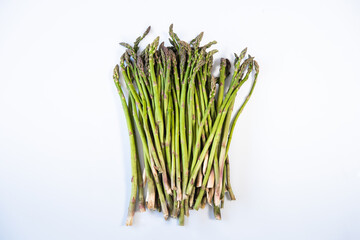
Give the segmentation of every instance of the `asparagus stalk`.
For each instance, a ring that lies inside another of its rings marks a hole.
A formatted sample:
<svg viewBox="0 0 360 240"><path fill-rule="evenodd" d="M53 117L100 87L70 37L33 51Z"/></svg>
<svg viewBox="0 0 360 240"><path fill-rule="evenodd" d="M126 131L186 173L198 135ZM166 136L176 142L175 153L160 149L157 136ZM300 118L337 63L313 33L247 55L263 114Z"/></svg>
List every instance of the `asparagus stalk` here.
<svg viewBox="0 0 360 240"><path fill-rule="evenodd" d="M119 94L123 108L127 124L131 151L131 164L132 172L131 170L132 175L131 179L132 185L131 190L130 201L128 211L128 216L126 222L126 226L131 226L133 222L133 218L135 213L135 207L137 194L138 182L137 162L136 147L136 142L134 137L134 133L129 111L121 86L119 82L119 67L120 66L116 65L114 71L113 78Z"/></svg>
<svg viewBox="0 0 360 240"><path fill-rule="evenodd" d="M139 159L137 157L136 161L137 174L138 186L138 190L139 208L140 212L144 212L145 210L145 201L143 189L143 182L141 176L141 168ZM128 99L128 103L129 113L133 112L132 113L132 118L130 114L130 116L132 124L133 127L134 125L133 118L135 118L137 116L136 107L133 99L130 94ZM136 138L135 134L133 134L134 139L136 144ZM136 146L136 157L137 155L138 157L138 151Z"/></svg>

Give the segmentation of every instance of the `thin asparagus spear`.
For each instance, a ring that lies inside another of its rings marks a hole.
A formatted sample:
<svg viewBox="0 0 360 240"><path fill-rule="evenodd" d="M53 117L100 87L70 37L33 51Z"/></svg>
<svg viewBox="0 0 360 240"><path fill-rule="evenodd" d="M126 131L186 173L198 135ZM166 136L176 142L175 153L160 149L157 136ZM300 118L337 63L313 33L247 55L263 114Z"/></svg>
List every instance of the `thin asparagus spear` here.
<svg viewBox="0 0 360 240"><path fill-rule="evenodd" d="M248 95L243 103L237 112L232 122L229 137L228 143L226 149L226 156L227 156L230 145L231 142L234 129L235 126L238 119L240 115L250 98L252 94L256 84L259 71L259 66L257 62L255 61L254 60L255 72L256 72L255 74L254 81L252 85L251 89Z"/></svg>
<svg viewBox="0 0 360 240"><path fill-rule="evenodd" d="M187 175L188 175L188 168L187 164L188 162L187 155L188 157L187 148L186 137L185 116L185 106L186 88L187 82L186 80L183 84L181 91L180 108L180 136L181 147L182 165L182 192L185 192Z"/></svg>
<svg viewBox="0 0 360 240"><path fill-rule="evenodd" d="M138 190L139 208L140 212L144 212L145 210L145 202L143 188L143 182L141 176L142 175L141 172L140 162L138 158L138 157L137 158L136 165L137 170ZM128 98L128 103L129 113L134 113L132 114L133 116L137 116L135 102L130 94ZM133 117L131 117L131 115L129 115L131 119L130 119L132 123L132 126L134 126ZM137 135L133 134L134 139L136 144L136 136ZM138 156L138 151L136 145L136 157L137 155Z"/></svg>
<svg viewBox="0 0 360 240"><path fill-rule="evenodd" d="M234 128L239 117L245 106L249 100L252 94L256 84L259 71L259 66L257 62L255 61L254 60L255 71L256 73L255 74L254 81L252 85L251 89L243 104L242 104L240 108L237 112L232 122L230 133L228 138L228 142L226 148L226 155L225 153L226 159L226 163L227 181L227 187L231 200L235 200L235 196L232 189L230 182L230 170L228 157L228 153L233 134Z"/></svg>
<svg viewBox="0 0 360 240"><path fill-rule="evenodd" d="M226 163L226 176L227 180L226 181L228 193L229 193L231 200L236 200L235 196L232 189L230 181L230 169L229 160L227 156Z"/></svg>
<svg viewBox="0 0 360 240"><path fill-rule="evenodd" d="M224 90L224 86L226 74L226 69L227 59L221 58L220 72L219 85L218 96L217 105L217 109L219 109L221 105L223 98Z"/></svg>
<svg viewBox="0 0 360 240"><path fill-rule="evenodd" d="M171 173L171 168L172 170L171 161L171 153L170 149L171 139L171 133L172 125L171 127L172 117L173 106L172 103L173 103L172 98L170 93L169 96L169 101L167 105L166 129L165 148L166 158L167 162L167 170L170 175Z"/></svg>
<svg viewBox="0 0 360 240"><path fill-rule="evenodd" d="M132 184L131 191L129 207L128 212L128 216L126 221L126 225L128 226L132 225L135 212L135 208L137 192L138 183L137 168L136 142L134 137L134 133L132 123L130 116L128 107L126 103L125 97L121 88L121 86L119 82L119 67L120 66L116 65L114 70L114 74L113 78L119 94L122 103L123 109L125 116L129 133L129 137L131 152L131 160L132 176L131 180Z"/></svg>
<svg viewBox="0 0 360 240"><path fill-rule="evenodd" d="M180 80L178 75L177 62L175 54L173 51L169 50L170 55L172 60L173 71L174 77L175 87L176 95L177 99L180 99Z"/></svg>
<svg viewBox="0 0 360 240"><path fill-rule="evenodd" d="M176 190L176 179L175 181L176 173L176 160L175 153L176 155L175 148L175 127L176 129L175 122L175 116L173 108L172 107L171 120L171 160L171 175L170 173L171 188L172 190ZM170 99L173 101L171 102L176 101L176 99ZM172 104L174 103L170 103Z"/></svg>
<svg viewBox="0 0 360 240"><path fill-rule="evenodd" d="M171 93L169 90L171 87L170 77L171 69L171 65L172 61L171 56L168 49L165 47L163 47L165 55L166 61L166 67L165 72L166 70L166 75L164 81L164 90L163 97L164 107L164 111L165 113L168 109L168 104L170 100L169 98L171 97ZM165 125L168 126L170 125Z"/></svg>
<svg viewBox="0 0 360 240"><path fill-rule="evenodd" d="M224 168L222 182L222 188L220 196L221 202L221 208L223 208L224 204L225 189L226 185L227 175L227 168Z"/></svg>
<svg viewBox="0 0 360 240"><path fill-rule="evenodd" d="M180 155L179 157L180 151L179 141L180 137L179 129L180 127L179 114L179 110L178 101L174 101L175 115L175 155L176 175L176 183L177 197L177 201L181 201L182 197L181 177L181 168ZM175 100L176 98L175 93L173 90L173 96Z"/></svg>
<svg viewBox="0 0 360 240"><path fill-rule="evenodd" d="M180 104L180 139L181 145L182 167L182 190L183 194L186 190L186 187L189 175L189 170L187 142L186 130L185 109L186 111L185 103L186 105L187 87L188 81L187 77L188 77L190 72L192 60L191 48L190 47L186 42L180 41L180 45L186 50L188 59L187 60L187 65L186 70L184 76L182 80L183 84L182 84ZM183 195L183 200L187 197L184 193ZM180 65L181 67L181 62Z"/></svg>

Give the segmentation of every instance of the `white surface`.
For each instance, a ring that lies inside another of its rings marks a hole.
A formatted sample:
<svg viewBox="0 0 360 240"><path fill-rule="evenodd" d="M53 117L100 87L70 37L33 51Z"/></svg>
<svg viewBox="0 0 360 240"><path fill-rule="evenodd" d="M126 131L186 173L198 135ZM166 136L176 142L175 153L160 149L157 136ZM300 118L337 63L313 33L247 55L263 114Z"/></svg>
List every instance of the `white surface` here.
<svg viewBox="0 0 360 240"><path fill-rule="evenodd" d="M308 1L290 2L276 1L176 1L100 1L96 2L52 1L1 1L0 8L0 240L22 239L153 239L160 234L168 239L200 238L210 239L360 239L360 156L359 152L360 140L360 76L359 72L360 40L360 4L356 1ZM204 41L217 40L218 57L232 58L232 52L239 52L247 45L250 54L256 57L262 70L253 96L239 120L230 153L232 181L237 201L226 201L222 213L223 221L215 221L209 209L197 212L191 211L185 227L178 227L175 219L165 222L159 213L136 213L133 228L124 227L130 187L129 147L124 116L112 79L112 70L124 49L117 44L121 41L131 42L151 24L153 28L146 44L158 34L165 41L170 22L181 38L189 40L201 31L205 32Z"/></svg>

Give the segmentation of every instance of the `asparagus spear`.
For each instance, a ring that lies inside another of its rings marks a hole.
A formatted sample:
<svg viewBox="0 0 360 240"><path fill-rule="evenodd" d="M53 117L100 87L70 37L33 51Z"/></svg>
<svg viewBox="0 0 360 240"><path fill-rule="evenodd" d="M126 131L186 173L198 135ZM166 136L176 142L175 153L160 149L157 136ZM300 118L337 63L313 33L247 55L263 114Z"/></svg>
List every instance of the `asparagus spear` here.
<svg viewBox="0 0 360 240"><path fill-rule="evenodd" d="M134 136L134 132L130 115L128 107L121 86L119 82L119 67L120 66L116 65L114 71L114 73L113 78L119 94L120 96L121 101L127 124L131 151L131 164L132 172L131 170L132 176L131 180L132 184L131 190L130 201L128 211L128 216L126 221L126 225L132 225L135 212L135 208L137 192L138 184L137 160L136 149L136 142Z"/></svg>

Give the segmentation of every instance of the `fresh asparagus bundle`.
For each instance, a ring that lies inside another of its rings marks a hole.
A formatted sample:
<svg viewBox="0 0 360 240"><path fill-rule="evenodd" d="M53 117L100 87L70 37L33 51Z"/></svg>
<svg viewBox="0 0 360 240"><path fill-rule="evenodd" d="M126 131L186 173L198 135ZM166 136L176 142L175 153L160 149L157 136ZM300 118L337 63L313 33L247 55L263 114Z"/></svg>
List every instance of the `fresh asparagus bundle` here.
<svg viewBox="0 0 360 240"><path fill-rule="evenodd" d="M235 200L230 181L230 170L228 153L235 125L240 115L251 96L255 87L259 70L258 64L250 55L246 58L246 47L239 55L235 54L234 70L230 78L230 69L231 65L228 59L221 58L219 77L212 76L213 56L218 50L208 50L216 41L199 46L204 33L201 33L188 43L179 39L171 24L169 31L169 40L172 46L166 47L163 42L159 45L159 36L139 54L139 44L150 31L150 26L133 44L119 43L127 49L120 59L120 64L115 66L113 78L120 96L127 123L131 150L132 186L126 225L132 225L138 197L140 211L145 211L145 202L148 209L162 211L166 220L170 215L175 218L179 218L179 224L184 226L184 215L189 216L189 209L195 209L204 208L207 202L213 208L216 219L221 219L221 209L224 205L224 196L227 191L231 200ZM249 78L253 78L251 89L245 100L232 118L232 114L236 96L240 88ZM144 169L142 171L138 152L138 147L135 135L135 127L139 134L143 152ZM120 71L128 93L128 100L126 101L120 82ZM225 89L225 82L228 78L229 88ZM145 200L144 195L145 189L147 193Z"/></svg>

